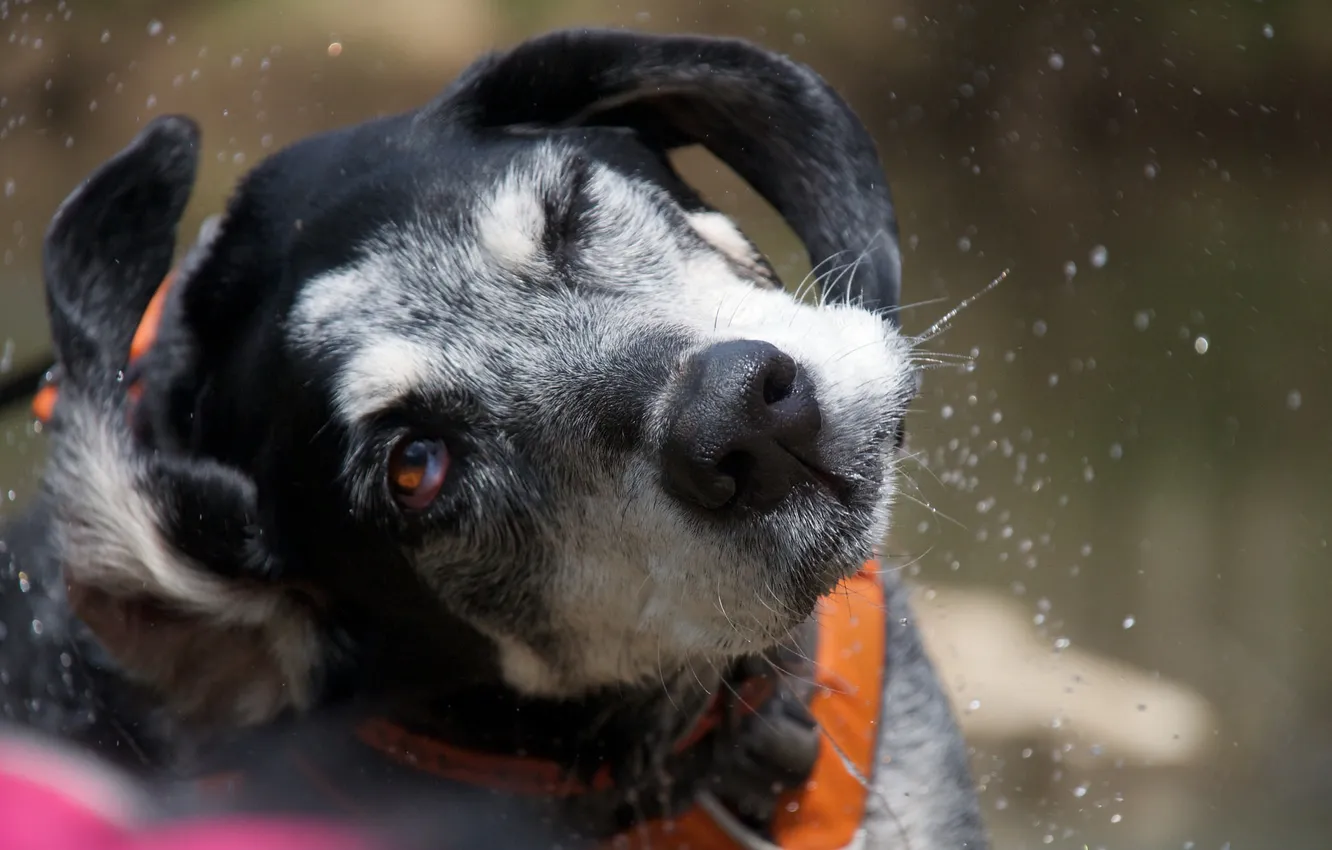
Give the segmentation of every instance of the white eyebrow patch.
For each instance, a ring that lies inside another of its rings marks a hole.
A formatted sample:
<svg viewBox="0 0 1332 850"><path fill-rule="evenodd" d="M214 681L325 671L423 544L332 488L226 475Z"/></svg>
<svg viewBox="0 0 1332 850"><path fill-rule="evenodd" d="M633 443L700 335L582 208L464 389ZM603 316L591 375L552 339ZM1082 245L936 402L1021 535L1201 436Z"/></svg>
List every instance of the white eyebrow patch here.
<svg viewBox="0 0 1332 850"><path fill-rule="evenodd" d="M494 194L481 207L477 222L478 241L481 249L500 265L511 269L529 266L540 260L542 234L546 225L546 215L533 182L520 180L510 176L501 182Z"/></svg>
<svg viewBox="0 0 1332 850"><path fill-rule="evenodd" d="M700 237L734 261L746 265L752 264L755 251L752 245L730 218L719 212L704 211L687 214L686 219Z"/></svg>
<svg viewBox="0 0 1332 850"><path fill-rule="evenodd" d="M354 423L372 415L401 400L413 391L429 383L436 373L435 366L439 353L424 345L404 338L387 338L366 344L350 358L336 382L335 405L345 422Z"/></svg>

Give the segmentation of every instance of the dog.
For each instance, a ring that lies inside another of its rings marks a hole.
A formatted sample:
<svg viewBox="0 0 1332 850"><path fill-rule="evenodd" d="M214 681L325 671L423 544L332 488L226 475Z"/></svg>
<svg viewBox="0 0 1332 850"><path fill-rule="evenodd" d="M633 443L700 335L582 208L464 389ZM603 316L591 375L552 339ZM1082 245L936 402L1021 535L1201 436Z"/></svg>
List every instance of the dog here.
<svg viewBox="0 0 1332 850"><path fill-rule="evenodd" d="M543 822L567 822L570 835L602 841L697 811L742 846L784 846L769 827L814 769L848 773L865 795L846 841L784 845L978 849L988 846L960 732L912 623L906 591L890 568L867 569L888 529L908 407L918 388L911 341L897 326L901 261L892 197L872 139L845 101L810 68L740 40L579 29L552 33L478 60L427 106L301 140L257 165L175 268L176 231L194 181L200 138L190 118L160 116L66 199L46 233L44 268L56 362L49 456L36 506L5 532L13 577L3 590L6 712L158 778L219 770L247 736L294 734L313 718L355 717L353 728L406 772L428 752L514 791L525 764L536 764ZM787 290L752 241L677 175L670 152L702 144L764 196L802 241L824 290L815 304ZM867 593L879 643L864 765L844 751L820 715L818 617Z"/></svg>

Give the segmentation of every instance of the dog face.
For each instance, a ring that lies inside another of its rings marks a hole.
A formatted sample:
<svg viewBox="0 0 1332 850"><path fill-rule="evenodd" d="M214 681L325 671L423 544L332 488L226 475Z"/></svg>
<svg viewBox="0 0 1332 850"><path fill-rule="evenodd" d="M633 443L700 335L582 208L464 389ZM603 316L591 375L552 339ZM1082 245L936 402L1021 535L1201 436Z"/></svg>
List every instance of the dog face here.
<svg viewBox="0 0 1332 850"><path fill-rule="evenodd" d="M308 697L336 634L408 634L420 676L490 674L525 693L557 697L664 676L766 648L811 614L815 600L860 566L886 532L903 417L916 386L907 342L886 314L896 304L900 263L891 200L870 138L849 109L810 69L739 42L582 31L550 35L477 63L428 107L306 140L260 164L176 272L154 348L131 376L143 391L132 404L118 375L136 321L171 256L173 230L192 182L197 132L187 119L159 119L65 203L46 243L51 316L65 380L47 485L63 511L64 566L89 619L131 670L195 705L224 687L163 658L205 641L244 646L252 682L237 715L254 721ZM668 152L703 143L781 211L823 274L824 299L812 306L783 290L756 249L726 217L708 208L671 168ZM181 622L180 646L143 647L145 616ZM113 471L89 487L88 466ZM253 676L262 656L272 676Z"/></svg>

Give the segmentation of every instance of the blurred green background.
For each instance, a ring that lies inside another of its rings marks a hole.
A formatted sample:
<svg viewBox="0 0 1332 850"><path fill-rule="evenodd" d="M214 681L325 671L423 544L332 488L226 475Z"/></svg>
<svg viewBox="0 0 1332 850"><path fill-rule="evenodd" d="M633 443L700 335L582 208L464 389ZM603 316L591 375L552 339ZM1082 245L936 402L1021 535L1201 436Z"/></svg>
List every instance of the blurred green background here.
<svg viewBox="0 0 1332 850"><path fill-rule="evenodd" d="M478 53L558 25L593 24L746 36L811 64L843 92L875 134L897 196L905 258L905 328L917 332L1007 268L1012 274L929 347L968 360L931 373L910 420L911 480L891 545L920 584L920 618L975 748L975 766L997 848L1325 848L1332 831L1332 626L1324 615L1332 588L1332 371L1329 367L1332 101L1332 6L1323 0L1008 2L604 0L324 0L215 2L0 1L0 372L37 361L47 345L39 268L41 235L57 202L155 113L188 112L202 123L208 150L187 228L218 208L235 179L269 151L319 129L413 106L431 96ZM735 214L795 282L804 271L798 247L776 217L714 160L690 153L682 163L715 202ZM7 513L30 495L42 448L24 411L9 410L0 424L0 498Z"/></svg>

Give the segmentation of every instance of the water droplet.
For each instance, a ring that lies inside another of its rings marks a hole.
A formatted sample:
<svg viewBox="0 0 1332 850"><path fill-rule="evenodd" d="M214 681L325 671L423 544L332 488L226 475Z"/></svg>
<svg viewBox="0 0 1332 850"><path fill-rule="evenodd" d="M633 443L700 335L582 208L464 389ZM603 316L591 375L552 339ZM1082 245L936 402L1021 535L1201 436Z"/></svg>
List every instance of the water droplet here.
<svg viewBox="0 0 1332 850"><path fill-rule="evenodd" d="M230 66L233 70L238 69L242 66L243 62L243 58L239 55L233 55L230 60Z"/></svg>
<svg viewBox="0 0 1332 850"><path fill-rule="evenodd" d="M907 28L907 21L905 17L900 15L894 17L892 21L893 29L899 32L905 31Z"/></svg>
<svg viewBox="0 0 1332 850"><path fill-rule="evenodd" d="M1080 798L1084 797L1088 791L1088 787L1084 784L1080 784L1074 788L1072 792L1075 797Z"/></svg>
<svg viewBox="0 0 1332 850"><path fill-rule="evenodd" d="M1054 642L1054 647L1056 651L1061 652L1067 649L1071 645L1071 641L1066 637L1059 637Z"/></svg>
<svg viewBox="0 0 1332 850"><path fill-rule="evenodd" d="M971 241L968 237L964 236L958 239L957 244L959 251L965 253L970 251L971 247Z"/></svg>
<svg viewBox="0 0 1332 850"><path fill-rule="evenodd" d="M946 420L951 418L954 413L954 409L951 405L945 404L941 410L941 417Z"/></svg>
<svg viewBox="0 0 1332 850"><path fill-rule="evenodd" d="M1085 481L1089 483L1095 480L1095 472L1094 467L1089 464L1083 468L1083 476Z"/></svg>
<svg viewBox="0 0 1332 850"><path fill-rule="evenodd" d="M4 193L5 197L12 197L16 192L16 180L9 178L4 181Z"/></svg>
<svg viewBox="0 0 1332 850"><path fill-rule="evenodd" d="M1059 375L1056 373L1051 373L1048 377L1048 382L1049 386L1053 387L1058 385L1059 381Z"/></svg>
<svg viewBox="0 0 1332 850"><path fill-rule="evenodd" d="M976 699L972 699L968 704L968 711L974 711L978 710L981 706L980 700Z"/></svg>
<svg viewBox="0 0 1332 850"><path fill-rule="evenodd" d="M1131 629L1135 625L1136 621L1135 617L1132 615L1127 615L1122 622L1122 628L1126 630Z"/></svg>
<svg viewBox="0 0 1332 850"><path fill-rule="evenodd" d="M41 635L44 628L43 623L38 619L34 619L31 624L31 629L34 635Z"/></svg>
<svg viewBox="0 0 1332 850"><path fill-rule="evenodd" d="M155 95L150 94L146 100L146 108L152 109L156 106L157 100Z"/></svg>
<svg viewBox="0 0 1332 850"><path fill-rule="evenodd" d="M1067 261L1064 265L1063 270L1066 280L1070 281L1077 275L1077 266L1075 262L1071 261Z"/></svg>
<svg viewBox="0 0 1332 850"><path fill-rule="evenodd" d="M1122 458L1123 454L1123 448L1121 444L1117 443L1113 443L1110 448L1109 455L1112 460L1118 460Z"/></svg>
<svg viewBox="0 0 1332 850"><path fill-rule="evenodd" d="M1199 335L1194 342L1194 348L1197 354L1202 355L1207 353L1210 345L1208 337Z"/></svg>
<svg viewBox="0 0 1332 850"><path fill-rule="evenodd" d="M1134 317L1134 327L1139 331L1143 331L1147 330L1150 324L1151 318L1149 311L1141 310L1136 313Z"/></svg>
<svg viewBox="0 0 1332 850"><path fill-rule="evenodd" d="M327 51L328 56L332 58L336 58L341 55L344 46L339 42L334 42L329 44Z"/></svg>
<svg viewBox="0 0 1332 850"><path fill-rule="evenodd" d="M1048 65L1052 70L1059 71L1063 69L1065 62L1063 55L1057 52L1053 52L1048 58Z"/></svg>
<svg viewBox="0 0 1332 850"><path fill-rule="evenodd" d="M1089 261L1094 268L1103 268L1106 264L1108 260L1108 249L1103 245L1098 244L1092 248L1089 254Z"/></svg>
<svg viewBox="0 0 1332 850"><path fill-rule="evenodd" d="M1111 816L1110 821L1112 823L1119 823L1122 819L1122 815L1116 813Z"/></svg>
<svg viewBox="0 0 1332 850"><path fill-rule="evenodd" d="M1289 410L1294 411L1299 410L1302 405L1302 395L1300 391L1296 389L1289 392L1286 399L1286 404Z"/></svg>
<svg viewBox="0 0 1332 850"><path fill-rule="evenodd" d="M101 44L105 44L109 42L111 38L111 34L109 30L105 30L101 33L100 40Z"/></svg>
<svg viewBox="0 0 1332 850"><path fill-rule="evenodd" d="M1144 167L1144 176L1148 179L1155 179L1159 172L1159 167L1157 164L1149 162Z"/></svg>
<svg viewBox="0 0 1332 850"><path fill-rule="evenodd" d="M147 24L147 32L149 36L154 37L162 33L163 25L159 20L153 19Z"/></svg>
<svg viewBox="0 0 1332 850"><path fill-rule="evenodd" d="M1042 337L1046 334L1048 327L1045 321L1039 319L1033 322L1032 329L1033 334L1038 337Z"/></svg>
<svg viewBox="0 0 1332 850"><path fill-rule="evenodd" d="M1273 25L1269 23L1265 23L1262 28L1262 33L1265 38L1270 39L1274 38L1275 31Z"/></svg>

